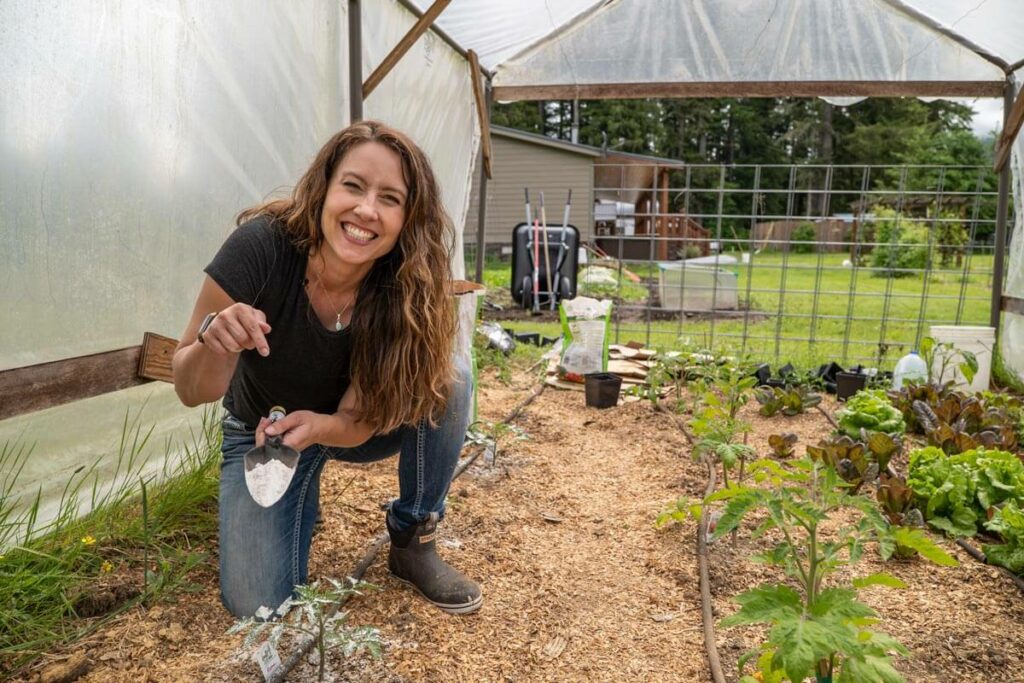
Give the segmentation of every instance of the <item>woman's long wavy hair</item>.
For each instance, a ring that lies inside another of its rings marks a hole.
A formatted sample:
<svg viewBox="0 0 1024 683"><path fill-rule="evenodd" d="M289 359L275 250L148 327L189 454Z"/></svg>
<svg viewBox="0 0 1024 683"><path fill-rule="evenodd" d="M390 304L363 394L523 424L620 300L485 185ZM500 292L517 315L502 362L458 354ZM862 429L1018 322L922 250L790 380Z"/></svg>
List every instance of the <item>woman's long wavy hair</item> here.
<svg viewBox="0 0 1024 683"><path fill-rule="evenodd" d="M422 419L435 425L445 407L453 378L453 355L456 318L454 300L450 293L452 224L441 202L440 189L426 155L405 135L377 121L360 121L338 132L325 144L288 198L271 201L245 210L237 217L238 224L265 214L277 219L298 249L318 253L324 239L321 227L321 215L330 179L343 157L356 146L375 141L398 153L408 191L404 223L395 247L385 256L378 258L360 285L351 323L353 346L350 374L360 398L361 412L359 419L380 434L404 425L417 425Z"/></svg>

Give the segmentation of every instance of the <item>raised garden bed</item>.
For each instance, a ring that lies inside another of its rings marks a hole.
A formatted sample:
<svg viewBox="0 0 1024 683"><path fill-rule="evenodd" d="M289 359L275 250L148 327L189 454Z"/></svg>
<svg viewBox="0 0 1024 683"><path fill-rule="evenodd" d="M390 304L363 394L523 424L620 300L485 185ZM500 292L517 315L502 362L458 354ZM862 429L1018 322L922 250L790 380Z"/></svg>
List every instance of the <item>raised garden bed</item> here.
<svg viewBox="0 0 1024 683"><path fill-rule="evenodd" d="M441 528L441 550L461 569L482 582L486 601L480 613L461 619L442 614L390 577L379 555L363 577L384 589L347 603L350 623L378 626L386 644L384 658L329 659L329 680L368 681L705 681L710 679L702 631L693 520L657 531L653 521L666 503L681 495L703 497L707 470L690 458L690 447L673 419L642 400L609 410L585 409L582 393L547 389L515 421L529 438L507 441L492 463L480 458L452 487L449 519ZM1024 603L1017 588L996 568L979 564L954 543L931 536L962 562L959 567L940 567L918 561L882 562L872 547L855 574L885 571L907 583L906 589L867 588L860 597L881 616L883 628L912 651L912 659L896 658L895 665L909 682L1014 680L1024 651ZM215 571L194 575L199 591L148 609L139 607L65 653L54 653L22 678L30 681L41 668L80 650L88 659L84 681L261 681L259 670L239 647L242 637L224 635L233 621L218 603ZM324 526L314 543L310 575L340 578L355 564L384 525L378 504L394 495L396 485L393 461L364 466L330 463L323 476ZM759 583L779 580L779 569L753 563L750 556L767 549L767 539L752 539L749 526L710 545L710 587L717 621L736 610L733 596ZM798 436L797 454L832 430L828 420L816 410L792 417L761 417L753 400L740 413L753 427L747 442L766 455L768 436L781 428ZM481 418L497 422L533 388L532 377L516 375L508 386L485 370L480 395ZM718 628L716 638L727 680L736 681L736 659L764 636L761 628ZM302 662L288 680L315 680L315 657ZM832 413L840 406L827 396L821 406Z"/></svg>

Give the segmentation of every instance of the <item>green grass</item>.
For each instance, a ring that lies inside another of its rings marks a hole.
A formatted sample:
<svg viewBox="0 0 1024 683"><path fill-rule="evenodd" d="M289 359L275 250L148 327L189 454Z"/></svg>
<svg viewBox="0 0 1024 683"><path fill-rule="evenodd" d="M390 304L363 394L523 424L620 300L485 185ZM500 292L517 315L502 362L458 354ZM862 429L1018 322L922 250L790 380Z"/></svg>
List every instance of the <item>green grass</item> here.
<svg viewBox="0 0 1024 683"><path fill-rule="evenodd" d="M899 357L916 346L932 324L987 325L989 321L992 256L972 256L965 283L962 272L933 272L927 281L919 274L901 278L875 277L869 270L841 268L846 253L800 254L763 253L754 255L752 265L740 264L725 267L736 273L740 302L751 299L751 316L732 319L703 320L695 318L668 321L648 320L642 310L640 322L613 321L612 342L639 341L662 349L678 346L682 341L767 362L791 362L805 369L833 359L849 366L859 361L889 369ZM508 290L509 264L491 260L484 276L490 289ZM512 329L536 331L552 336L561 333L557 323L528 320L501 323ZM656 276L656 267L646 264L626 264L629 269L642 276ZM635 304L641 309L648 305L642 298ZM619 290L630 300L634 292Z"/></svg>
<svg viewBox="0 0 1024 683"><path fill-rule="evenodd" d="M149 434L134 420L125 419L113 487L104 490L96 464L81 467L67 482L54 520L38 527L41 493L25 503L10 495L32 450L21 444L4 443L0 448L0 674L0 678L62 644L77 640L129 607L187 587L188 573L208 558L202 548L216 536L219 451L219 430L210 410L206 413L200 432L181 448L181 458L166 457L162 474L143 479L144 452L149 446ZM164 456L179 452L169 443L164 444Z"/></svg>

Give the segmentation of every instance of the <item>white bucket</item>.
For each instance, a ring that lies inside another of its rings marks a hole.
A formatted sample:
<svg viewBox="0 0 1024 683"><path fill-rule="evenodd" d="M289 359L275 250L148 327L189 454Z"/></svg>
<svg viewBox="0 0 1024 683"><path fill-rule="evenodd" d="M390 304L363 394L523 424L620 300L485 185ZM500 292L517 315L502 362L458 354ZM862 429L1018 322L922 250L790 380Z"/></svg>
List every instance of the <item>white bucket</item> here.
<svg viewBox="0 0 1024 683"><path fill-rule="evenodd" d="M978 363L978 370L969 386L957 366L962 362L962 358L957 354L948 361L944 377L938 377L942 363L942 352L937 352L933 362L932 372L940 382L954 380L958 389L968 388L972 391L981 391L989 389L993 351L995 343L995 328L982 326L930 326L930 335L937 344L948 343L958 350L971 352L976 356Z"/></svg>

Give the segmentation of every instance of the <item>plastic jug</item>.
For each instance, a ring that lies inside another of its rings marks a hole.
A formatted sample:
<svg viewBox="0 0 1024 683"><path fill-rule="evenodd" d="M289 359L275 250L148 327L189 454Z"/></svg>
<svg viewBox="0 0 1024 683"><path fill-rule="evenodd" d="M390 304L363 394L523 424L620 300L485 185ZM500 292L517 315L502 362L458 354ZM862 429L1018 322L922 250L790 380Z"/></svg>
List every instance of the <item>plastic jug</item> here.
<svg viewBox="0 0 1024 683"><path fill-rule="evenodd" d="M893 389L899 390L905 382L909 381L924 382L928 380L928 368L926 363L916 351L911 351L897 362L893 374Z"/></svg>

